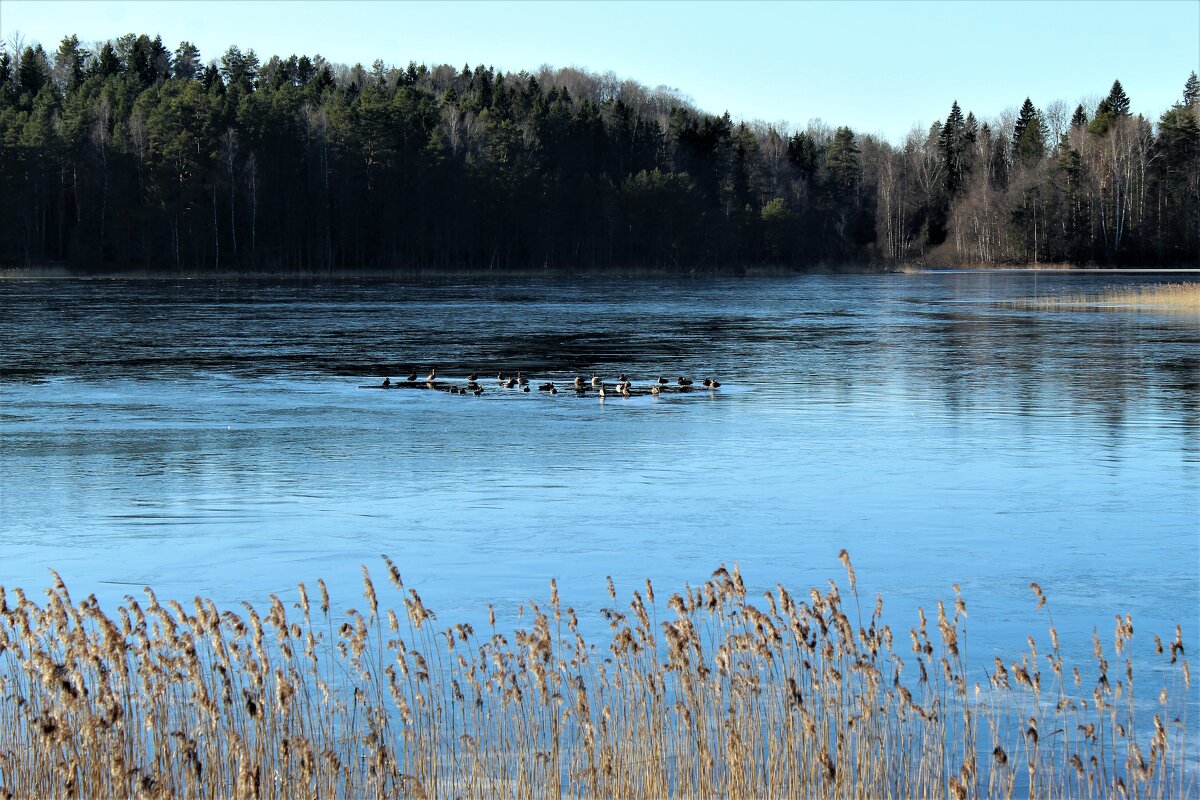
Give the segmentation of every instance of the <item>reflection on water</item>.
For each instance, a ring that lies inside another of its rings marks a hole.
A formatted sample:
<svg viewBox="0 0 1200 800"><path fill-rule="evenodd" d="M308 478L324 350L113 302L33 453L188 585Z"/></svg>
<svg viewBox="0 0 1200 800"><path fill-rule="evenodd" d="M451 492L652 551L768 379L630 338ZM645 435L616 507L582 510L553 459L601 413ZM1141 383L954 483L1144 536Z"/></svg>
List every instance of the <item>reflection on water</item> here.
<svg viewBox="0 0 1200 800"><path fill-rule="evenodd" d="M291 284L84 281L0 282L0 506L2 583L37 589L54 565L74 589L112 599L148 582L166 596L212 595L224 602L288 593L297 581L323 576L350 596L358 585L358 565L388 552L443 620L477 619L488 601L502 611L545 592L551 575L584 618L606 603L604 575L631 591L645 576L670 590L702 580L719 562L739 562L752 587L817 585L838 574L837 551L849 548L863 589L883 592L892 618L904 623L959 581L971 607L970 643L976 654L1017 650L1046 624L1033 611L1027 584L1041 582L1067 645L1086 655L1093 626L1108 631L1115 612L1131 612L1148 639L1181 621L1193 641L1200 592L1200 331L1193 316L1024 310L1003 301L1063 289L1080 292L1128 279L1120 276L941 275L483 285ZM479 398L415 391L359 391L355 385L435 365L447 377L521 370L536 379L565 380L576 374L719 377L721 390L659 399L524 395L494 388Z"/></svg>

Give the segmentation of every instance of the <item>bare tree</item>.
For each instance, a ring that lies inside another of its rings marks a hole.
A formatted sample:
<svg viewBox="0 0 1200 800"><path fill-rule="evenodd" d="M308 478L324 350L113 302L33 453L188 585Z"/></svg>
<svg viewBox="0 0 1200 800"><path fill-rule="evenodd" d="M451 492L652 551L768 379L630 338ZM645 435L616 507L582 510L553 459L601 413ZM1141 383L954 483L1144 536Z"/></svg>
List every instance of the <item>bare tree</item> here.
<svg viewBox="0 0 1200 800"><path fill-rule="evenodd" d="M1052 138L1051 142L1052 146L1057 144L1061 139L1062 135L1069 129L1071 117L1074 109L1065 101L1057 99L1046 105L1042 112L1043 119Z"/></svg>

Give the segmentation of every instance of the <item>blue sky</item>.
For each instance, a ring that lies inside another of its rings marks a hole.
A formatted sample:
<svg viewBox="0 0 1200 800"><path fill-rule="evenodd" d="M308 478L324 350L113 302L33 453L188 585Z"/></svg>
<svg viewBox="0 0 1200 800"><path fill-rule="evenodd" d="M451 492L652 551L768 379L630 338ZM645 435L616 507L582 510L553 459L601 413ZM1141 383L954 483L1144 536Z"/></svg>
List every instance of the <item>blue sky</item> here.
<svg viewBox="0 0 1200 800"><path fill-rule="evenodd" d="M1132 2L1026 2L1022 0L945 2L476 2L426 3L284 1L246 2L0 0L0 37L10 41L16 32L52 51L64 34L74 33L87 43L131 32L159 33L172 49L185 38L199 45L205 60L219 56L231 44L254 49L264 60L272 54L321 54L333 62L353 62L487 64L506 71L533 70L544 64L613 72L648 85L676 87L708 112L728 111L736 118L805 123L814 117L899 141L913 125L945 118L952 100L983 118L996 116L1031 96L1036 106L1103 95L1118 77L1133 101L1133 111L1156 117L1178 99L1190 70L1200 70L1200 1Z"/></svg>

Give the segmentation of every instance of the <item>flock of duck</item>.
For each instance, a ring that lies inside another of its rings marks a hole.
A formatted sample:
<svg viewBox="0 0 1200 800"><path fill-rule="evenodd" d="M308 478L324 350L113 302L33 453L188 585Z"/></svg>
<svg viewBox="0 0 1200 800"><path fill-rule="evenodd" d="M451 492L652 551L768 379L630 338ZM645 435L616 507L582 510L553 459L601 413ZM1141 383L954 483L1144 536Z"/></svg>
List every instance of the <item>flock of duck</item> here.
<svg viewBox="0 0 1200 800"><path fill-rule="evenodd" d="M703 379L697 388L691 378L680 376L673 382L662 376L647 386L635 387L631 379L622 374L617 377L615 384L607 383L596 373L592 373L590 380L578 375L561 385L561 391L583 396L593 391L599 398L614 396L629 397L648 394L652 396L658 396L665 393L681 393L700 388L714 391L721 386L720 382L711 377ZM485 391L476 374L467 375L465 384L452 383L439 379L436 366L421 380L417 372L413 372L404 380L392 381L389 376L379 384L360 386L365 389L397 389L406 388L435 390L464 395L482 395ZM496 378L498 387L527 393L531 391L530 381L521 371L512 376L500 371ZM560 394L560 384L550 381L537 384L537 390L552 395Z"/></svg>

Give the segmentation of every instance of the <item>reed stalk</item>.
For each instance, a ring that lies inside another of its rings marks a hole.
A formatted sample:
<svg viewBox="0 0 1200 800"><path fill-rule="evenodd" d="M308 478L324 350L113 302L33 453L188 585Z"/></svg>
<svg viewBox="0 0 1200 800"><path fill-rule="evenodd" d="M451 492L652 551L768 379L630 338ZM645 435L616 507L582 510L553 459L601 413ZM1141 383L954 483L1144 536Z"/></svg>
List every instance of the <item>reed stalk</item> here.
<svg viewBox="0 0 1200 800"><path fill-rule="evenodd" d="M43 604L0 586L0 796L24 798L114 796L146 798L445 797L947 797L1177 797L1197 794L1195 762L1186 738L1191 680L1179 626L1169 644L1156 636L1152 666L1165 681L1138 698L1157 698L1152 711L1134 702L1133 620L1118 616L1110 645L1095 635L1088 681L1066 663L1048 608L1046 638L1032 637L1020 658L995 658L984 679L966 656L966 602L955 586L952 608L937 600L935 621L922 610L906 637L894 638L879 598L865 617L849 555L841 552L853 603L844 603L838 583L795 596L781 585L759 598L749 596L739 569L719 567L700 588L686 587L659 605L650 582L621 604L611 583L606 636L590 642L552 581L548 604L525 603L511 632L492 625L483 637L465 622L444 628L386 557L391 589L376 587L363 567L364 612L333 612L323 582L319 609L312 607L302 583L293 609L274 596L265 616L249 605L221 612L210 600L161 603L150 588L106 615L92 596L76 604L57 573ZM1047 607L1042 589L1032 584L1038 611Z"/></svg>

